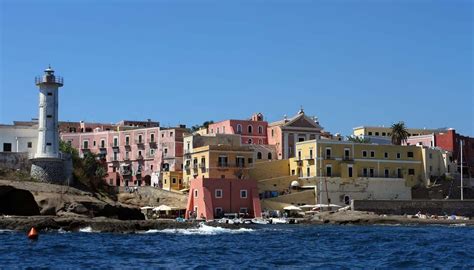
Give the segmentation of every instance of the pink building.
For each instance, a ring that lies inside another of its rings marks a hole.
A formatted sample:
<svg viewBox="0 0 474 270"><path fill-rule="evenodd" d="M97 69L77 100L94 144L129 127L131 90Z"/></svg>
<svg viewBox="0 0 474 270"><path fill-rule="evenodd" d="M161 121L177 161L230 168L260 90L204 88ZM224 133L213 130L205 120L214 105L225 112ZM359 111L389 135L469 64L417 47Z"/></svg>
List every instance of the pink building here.
<svg viewBox="0 0 474 270"><path fill-rule="evenodd" d="M97 154L107 165L107 169L108 175L106 180L109 185L120 186L136 186L151 185L152 176L159 177L161 171L182 171L182 144L185 127L160 129L160 127L137 128L133 129L129 128L118 131L99 131L84 133L61 133L61 140L68 142L75 148L79 150L80 155L90 152Z"/></svg>
<svg viewBox="0 0 474 270"><path fill-rule="evenodd" d="M215 123L209 125L208 130L209 134L241 134L242 144L268 144L267 133L267 128L268 124L261 113L256 113L248 120L226 120Z"/></svg>
<svg viewBox="0 0 474 270"><path fill-rule="evenodd" d="M198 219L202 219L211 220L224 217L224 214L231 213L240 213L247 217L261 217L261 209L256 180L244 179L215 179L198 177L192 180L190 186L188 202L186 214L186 218L194 217Z"/></svg>
<svg viewBox="0 0 474 270"><path fill-rule="evenodd" d="M268 144L275 145L277 153L277 159L287 159L295 156L295 152L296 143L299 142L308 140L319 139L322 135L323 129L319 124L319 122L316 117L310 117L306 115L302 109L293 117L288 119L286 116L282 120L268 124ZM325 137L331 136L327 133L324 133Z"/></svg>

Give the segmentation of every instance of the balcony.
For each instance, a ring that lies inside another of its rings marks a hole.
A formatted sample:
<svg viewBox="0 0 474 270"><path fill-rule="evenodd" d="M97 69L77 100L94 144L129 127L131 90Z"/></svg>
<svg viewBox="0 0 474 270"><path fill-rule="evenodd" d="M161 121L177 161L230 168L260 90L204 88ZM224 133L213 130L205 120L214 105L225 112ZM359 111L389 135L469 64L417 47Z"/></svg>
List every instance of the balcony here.
<svg viewBox="0 0 474 270"><path fill-rule="evenodd" d="M297 160L297 166L299 167L303 166L303 161L301 160Z"/></svg>
<svg viewBox="0 0 474 270"><path fill-rule="evenodd" d="M126 140L124 147L128 149L132 148L131 147L131 146L130 142L127 142Z"/></svg>
<svg viewBox="0 0 474 270"><path fill-rule="evenodd" d="M119 146L118 142L116 143L110 143L109 146L113 148L119 148Z"/></svg>
<svg viewBox="0 0 474 270"><path fill-rule="evenodd" d="M148 139L148 143L151 148L155 148L157 147L157 143L155 139L151 140L153 139Z"/></svg>

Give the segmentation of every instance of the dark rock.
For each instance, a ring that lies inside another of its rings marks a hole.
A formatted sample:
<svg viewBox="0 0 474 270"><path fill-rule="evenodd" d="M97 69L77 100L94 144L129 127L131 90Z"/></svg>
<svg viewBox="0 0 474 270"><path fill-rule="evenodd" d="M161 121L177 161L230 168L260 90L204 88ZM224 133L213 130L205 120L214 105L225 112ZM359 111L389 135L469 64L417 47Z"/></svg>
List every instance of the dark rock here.
<svg viewBox="0 0 474 270"><path fill-rule="evenodd" d="M21 189L17 189L11 186L0 186L0 214L9 215L17 215L22 216L39 215L40 211L38 204L36 202L32 193L26 190Z"/></svg>

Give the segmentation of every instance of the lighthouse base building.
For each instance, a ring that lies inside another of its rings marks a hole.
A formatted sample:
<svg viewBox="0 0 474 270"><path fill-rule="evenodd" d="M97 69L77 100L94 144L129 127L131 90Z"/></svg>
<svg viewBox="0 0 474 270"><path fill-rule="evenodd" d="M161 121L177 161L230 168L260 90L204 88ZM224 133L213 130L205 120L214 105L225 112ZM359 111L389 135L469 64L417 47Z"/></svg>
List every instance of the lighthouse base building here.
<svg viewBox="0 0 474 270"><path fill-rule="evenodd" d="M32 166L31 167L31 177L39 181L44 182L51 183L55 184L68 185L72 184L72 172L73 170L71 157L64 154L65 158L58 158L54 159L48 158L35 158L31 159Z"/></svg>

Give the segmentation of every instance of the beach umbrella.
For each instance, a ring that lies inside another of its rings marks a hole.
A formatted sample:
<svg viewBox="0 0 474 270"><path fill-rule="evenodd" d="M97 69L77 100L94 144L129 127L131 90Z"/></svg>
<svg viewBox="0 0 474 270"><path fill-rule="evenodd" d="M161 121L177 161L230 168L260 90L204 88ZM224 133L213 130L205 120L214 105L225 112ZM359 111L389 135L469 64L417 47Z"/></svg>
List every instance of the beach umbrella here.
<svg viewBox="0 0 474 270"><path fill-rule="evenodd" d="M154 208L153 210L156 211L171 211L172 209L172 208L166 205L161 205L159 206Z"/></svg>

